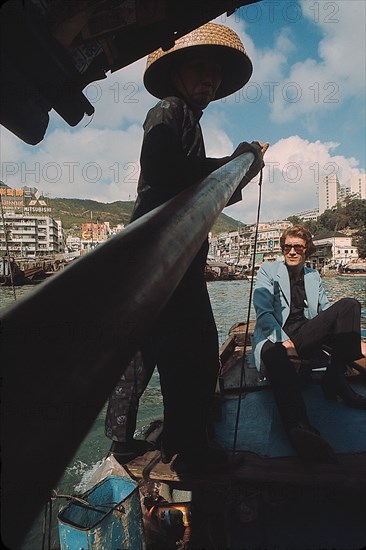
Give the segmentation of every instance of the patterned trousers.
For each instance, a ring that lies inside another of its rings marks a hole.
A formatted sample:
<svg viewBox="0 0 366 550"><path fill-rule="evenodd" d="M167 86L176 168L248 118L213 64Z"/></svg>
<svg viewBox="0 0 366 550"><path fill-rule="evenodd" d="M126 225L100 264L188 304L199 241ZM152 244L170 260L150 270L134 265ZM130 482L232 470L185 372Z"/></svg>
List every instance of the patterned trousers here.
<svg viewBox="0 0 366 550"><path fill-rule="evenodd" d="M114 389L109 398L105 422L105 435L114 441L125 442L132 439L136 428L136 422L138 410L139 400L150 380L155 366L154 362L143 357L139 350L130 362Z"/></svg>

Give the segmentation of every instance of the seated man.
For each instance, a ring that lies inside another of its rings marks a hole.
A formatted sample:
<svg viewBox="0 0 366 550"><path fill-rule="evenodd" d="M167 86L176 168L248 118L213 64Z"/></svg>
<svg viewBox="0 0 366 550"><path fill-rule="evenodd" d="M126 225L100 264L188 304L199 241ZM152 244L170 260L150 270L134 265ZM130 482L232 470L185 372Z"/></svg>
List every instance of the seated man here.
<svg viewBox="0 0 366 550"><path fill-rule="evenodd" d="M318 271L305 266L305 261L315 250L309 230L299 224L285 230L280 241L285 261L269 262L263 263L258 273L253 298L256 314L256 325L253 337L253 352L256 366L258 370L262 361L266 369L283 423L291 443L301 457L323 461L335 461L334 453L328 444L321 438L320 433L309 423L305 404L302 397L300 381L290 358L308 359L324 345L331 347L331 361L322 380L322 386L326 399L336 399L338 395L348 406L362 409L366 409L366 397L355 392L348 383L344 375L346 363L362 358L360 330L360 304L356 299L343 298L332 305L326 297Z"/></svg>

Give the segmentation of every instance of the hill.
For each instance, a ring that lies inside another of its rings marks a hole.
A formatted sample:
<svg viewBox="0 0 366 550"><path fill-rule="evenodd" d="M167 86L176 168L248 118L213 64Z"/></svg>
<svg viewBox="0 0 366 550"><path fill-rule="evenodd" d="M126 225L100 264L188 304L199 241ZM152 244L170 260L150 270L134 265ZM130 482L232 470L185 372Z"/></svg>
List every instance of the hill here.
<svg viewBox="0 0 366 550"><path fill-rule="evenodd" d="M88 199L53 198L55 199L49 199L49 204L52 209L52 217L55 219L61 219L64 230L69 234L77 233L80 229L82 223L92 222L109 222L112 227L122 223L126 226L129 222L134 203L133 201L117 201L110 203L104 203ZM213 234L236 230L240 226L245 224L224 214L220 214L212 229Z"/></svg>

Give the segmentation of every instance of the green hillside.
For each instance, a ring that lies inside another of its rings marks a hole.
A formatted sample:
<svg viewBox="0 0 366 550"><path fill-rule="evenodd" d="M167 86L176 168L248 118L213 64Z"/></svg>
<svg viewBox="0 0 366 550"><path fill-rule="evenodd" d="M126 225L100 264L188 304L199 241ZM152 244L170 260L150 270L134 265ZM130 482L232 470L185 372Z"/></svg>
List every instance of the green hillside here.
<svg viewBox="0 0 366 550"><path fill-rule="evenodd" d="M60 219L64 228L68 234L78 233L82 223L92 222L109 222L112 227L122 223L127 225L131 215L134 203L133 201L117 201L110 203L104 203L88 199L53 198L48 200L52 209L52 217L55 219ZM224 214L220 214L212 229L213 234L236 230L242 223Z"/></svg>

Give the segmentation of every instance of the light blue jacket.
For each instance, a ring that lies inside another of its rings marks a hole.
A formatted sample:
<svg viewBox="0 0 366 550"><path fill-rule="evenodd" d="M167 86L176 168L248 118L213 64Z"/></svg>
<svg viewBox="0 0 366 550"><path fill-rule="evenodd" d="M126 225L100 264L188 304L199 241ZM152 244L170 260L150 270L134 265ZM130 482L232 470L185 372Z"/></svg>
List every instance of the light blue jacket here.
<svg viewBox="0 0 366 550"><path fill-rule="evenodd" d="M290 337L284 332L283 327L289 315L291 298L290 281L288 271L283 261L263 263L258 272L253 297L253 302L256 313L256 323L252 341L252 346L255 366L259 371L261 363L260 357L263 344L268 340L274 343L286 341ZM304 282L306 298L304 310L305 317L309 319L314 318L319 312L328 308L331 304L327 298L318 271L304 266Z"/></svg>

